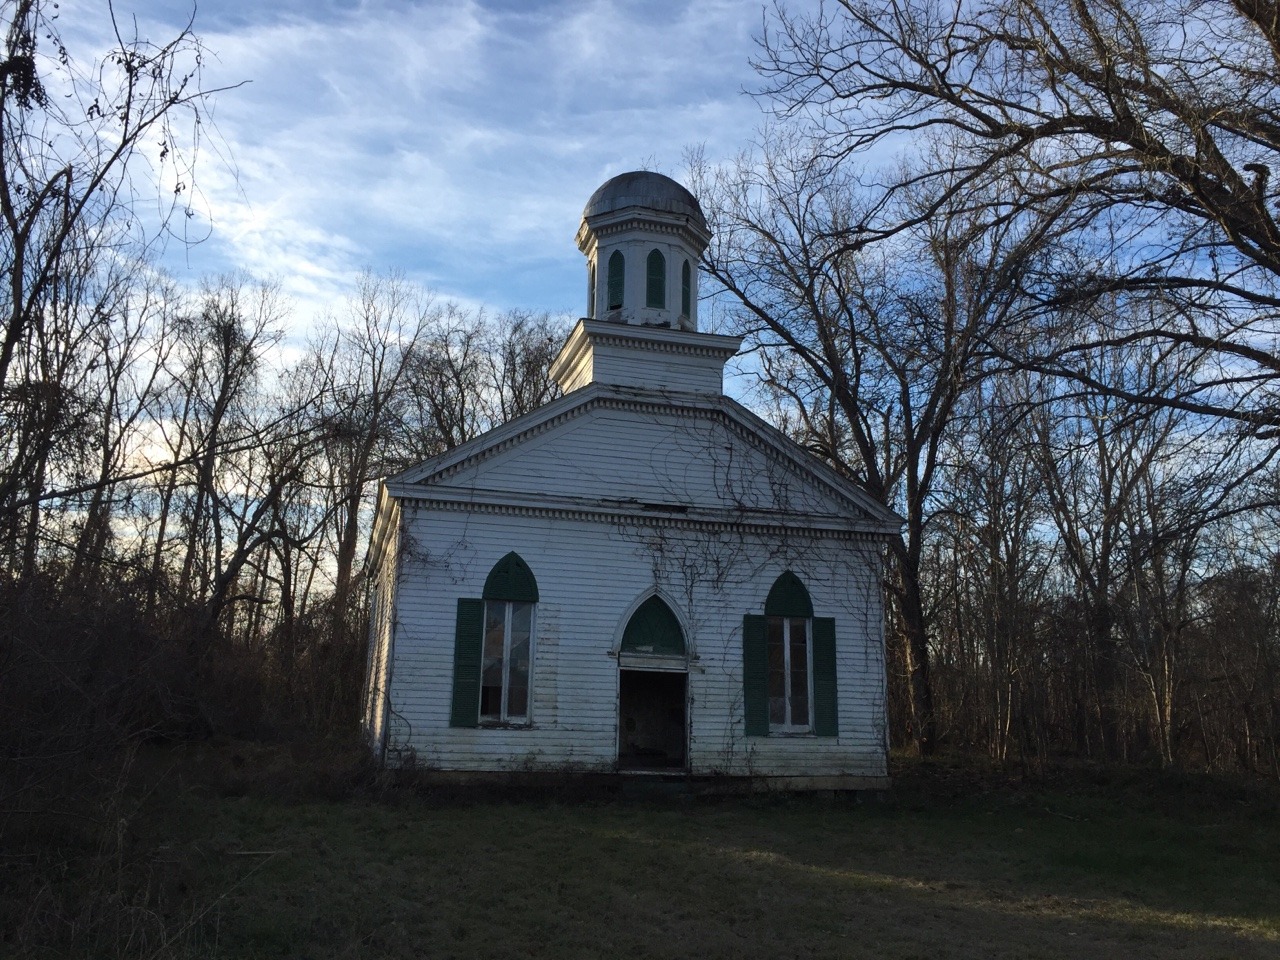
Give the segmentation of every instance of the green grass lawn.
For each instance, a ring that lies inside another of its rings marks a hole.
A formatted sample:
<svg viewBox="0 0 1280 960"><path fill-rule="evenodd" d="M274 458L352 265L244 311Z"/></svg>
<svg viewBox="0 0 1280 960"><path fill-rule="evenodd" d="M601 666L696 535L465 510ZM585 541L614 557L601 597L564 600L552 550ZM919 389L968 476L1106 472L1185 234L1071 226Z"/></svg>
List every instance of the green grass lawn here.
<svg viewBox="0 0 1280 960"><path fill-rule="evenodd" d="M132 905L146 905L142 920L111 937L119 955L215 957L549 957L875 957L879 958L1280 957L1280 825L1273 791L1205 780L1134 776L1101 785L1086 778L1031 786L919 764L899 770L894 798L879 802L801 797L625 802L485 801L446 799L395 789L374 799L286 800L268 790L248 789L239 796L185 782L128 825L130 857L147 868L136 875ZM32 956L61 956L53 930L45 950L29 937L13 942ZM117 949L130 932L139 952Z"/></svg>

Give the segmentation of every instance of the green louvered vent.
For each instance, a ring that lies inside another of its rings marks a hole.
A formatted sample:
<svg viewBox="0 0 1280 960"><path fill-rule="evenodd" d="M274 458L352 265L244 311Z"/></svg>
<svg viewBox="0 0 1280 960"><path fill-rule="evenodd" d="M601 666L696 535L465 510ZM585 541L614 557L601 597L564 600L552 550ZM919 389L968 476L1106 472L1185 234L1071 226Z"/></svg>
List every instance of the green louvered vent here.
<svg viewBox="0 0 1280 960"><path fill-rule="evenodd" d="M595 261L590 261L588 269L588 293L587 316L590 318L594 318L596 314L596 270Z"/></svg>
<svg viewBox="0 0 1280 960"><path fill-rule="evenodd" d="M666 265L664 256L658 249L654 249L648 254L647 265L646 306L652 308L666 308Z"/></svg>
<svg viewBox="0 0 1280 960"><path fill-rule="evenodd" d="M691 316L691 311L692 273L690 263L686 260L682 265L681 288L681 314L686 317Z"/></svg>
<svg viewBox="0 0 1280 960"><path fill-rule="evenodd" d="M746 736L765 736L769 733L768 689L767 618L759 615L745 615L743 622L743 647L745 730Z"/></svg>
<svg viewBox="0 0 1280 960"><path fill-rule="evenodd" d="M779 576L773 585L766 599L765 610L766 616L792 617L809 618L813 617L813 606L807 590L799 578L789 570Z"/></svg>
<svg viewBox="0 0 1280 960"><path fill-rule="evenodd" d="M482 597L487 600L502 600L532 602L537 602L539 598L537 583L531 570L517 553L511 552L497 562L486 580Z"/></svg>
<svg viewBox="0 0 1280 960"><path fill-rule="evenodd" d="M685 643L679 621L665 602L656 595L644 602L633 614L624 632L622 643L622 652L678 656L685 654Z"/></svg>
<svg viewBox="0 0 1280 960"><path fill-rule="evenodd" d="M610 257L608 263L607 296L607 309L611 310L621 308L623 304L624 288L625 259L621 251L614 251Z"/></svg>
<svg viewBox="0 0 1280 960"><path fill-rule="evenodd" d="M482 599L459 599L457 605L454 663L453 690L450 723L451 727L476 727L478 723L482 651L482 630L484 603Z"/></svg>

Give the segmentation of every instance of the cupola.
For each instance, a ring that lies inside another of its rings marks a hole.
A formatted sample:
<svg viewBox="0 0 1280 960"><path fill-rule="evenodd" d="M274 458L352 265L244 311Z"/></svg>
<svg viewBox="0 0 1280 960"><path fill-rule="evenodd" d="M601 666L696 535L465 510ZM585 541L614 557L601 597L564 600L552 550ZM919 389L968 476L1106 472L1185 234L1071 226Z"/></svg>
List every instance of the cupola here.
<svg viewBox="0 0 1280 960"><path fill-rule="evenodd" d="M698 260L711 238L699 203L687 189L666 176L651 172L632 172L609 179L587 201L576 242L588 260L588 313L573 329L551 369L551 375L566 393L596 383L644 390L721 395L725 362L740 348L742 338L697 332Z"/></svg>
<svg viewBox="0 0 1280 960"><path fill-rule="evenodd" d="M693 332L697 330L698 275L697 264L711 237L697 199L675 180L655 172L636 171L613 177L597 189L586 204L576 240L588 261L588 318L640 326L662 327Z"/></svg>

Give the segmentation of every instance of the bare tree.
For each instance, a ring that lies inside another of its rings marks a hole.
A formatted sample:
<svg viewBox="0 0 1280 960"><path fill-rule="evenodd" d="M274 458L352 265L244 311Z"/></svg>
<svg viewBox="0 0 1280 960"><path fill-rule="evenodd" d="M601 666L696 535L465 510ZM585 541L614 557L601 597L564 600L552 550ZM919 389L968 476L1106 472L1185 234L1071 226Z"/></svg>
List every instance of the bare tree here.
<svg viewBox="0 0 1280 960"><path fill-rule="evenodd" d="M62 503L76 503L83 514L72 558L71 580L100 566L108 559L118 524L128 521L122 513L129 509L136 488L115 479L128 473L132 465L140 461L152 440L150 427L160 415L161 402L166 385L165 366L173 339L169 330L182 301L171 281L136 264L122 264L107 274L108 287L115 299L95 309L111 316L110 322L91 325L86 394L94 398L92 428L88 436L86 480L94 484L82 501L75 497Z"/></svg>
<svg viewBox="0 0 1280 960"><path fill-rule="evenodd" d="M1280 559L1274 550L1274 538L1267 528L1257 549L1229 549L1228 566L1205 580L1196 598L1202 614L1190 657L1198 679L1185 698L1188 713L1194 717L1201 763L1209 769L1241 769L1280 778Z"/></svg>
<svg viewBox="0 0 1280 960"><path fill-rule="evenodd" d="M548 373L568 325L563 318L512 310L492 318L482 310L468 311L451 302L438 307L410 357L403 387L405 404L401 429L403 465L443 452L517 416L527 413L559 395L559 389Z"/></svg>
<svg viewBox="0 0 1280 960"><path fill-rule="evenodd" d="M60 38L55 5L38 0L8 0L0 10L5 37L0 68L0 351L0 389L7 388L13 360L40 322L42 310L69 267L84 272L87 257L100 253L122 233L145 242L129 169L144 143L159 144L160 179L155 186L163 209L180 208L189 193L194 131L183 131L183 123L198 124L202 105L212 92L200 85L202 46L189 26L161 45L128 33L124 24L111 20L116 44L99 63L84 64L74 60ZM163 229L165 214L152 228Z"/></svg>
<svg viewBox="0 0 1280 960"><path fill-rule="evenodd" d="M922 206L935 211L890 243L856 249L845 243L846 230L863 220L867 210L853 178L812 150L807 137L776 142L761 158L743 158L731 172L722 172L697 186L710 211L715 238L704 258L709 271L735 301L737 324L764 349L762 371L768 382L791 400L803 442L862 481L872 495L905 514L905 533L893 546L892 587L906 670L910 673L912 731L922 752L933 750L937 735L929 667L929 621L921 576L926 532L934 508L940 448L956 420L959 401L991 372L988 344L1014 324L1024 306L1023 283L1052 243L1054 217L1008 217L998 199L1000 181L995 177L971 188L989 198L989 204L938 205L930 196L898 195L906 217Z"/></svg>
<svg viewBox="0 0 1280 960"><path fill-rule="evenodd" d="M190 491L182 509L185 547L178 577L179 591L206 603L239 547L230 545L228 523L239 513L233 505L242 489L233 473L239 468L233 446L249 450L266 440L260 436L261 382L266 354L278 340L282 309L276 288L268 285L250 286L244 279L229 277L207 287L194 314L181 319L179 326L180 345L174 352L174 382L182 391L181 407L187 412L174 467L181 461L184 480L179 482ZM256 443L244 444L244 438L253 437Z"/></svg>
<svg viewBox="0 0 1280 960"><path fill-rule="evenodd" d="M930 537L930 565L925 574L933 601L933 621L939 665L939 699L955 733L964 742L985 746L994 760L1007 761L1020 746L1024 763L1046 753L1048 742L1043 702L1046 683L1040 626L1049 597L1048 583L1054 557L1047 506L1030 448L1031 379L1026 373L1008 373L988 378L962 399L957 424L944 443L945 481L937 495L938 507Z"/></svg>
<svg viewBox="0 0 1280 960"><path fill-rule="evenodd" d="M556 318L547 313L514 310L500 314L488 336L489 378L493 397L488 419L495 426L536 409L559 395L559 387L550 377L549 372L564 340L568 324L561 318Z"/></svg>
<svg viewBox="0 0 1280 960"><path fill-rule="evenodd" d="M170 40L157 44L129 32L108 7L104 21L115 40L99 61L79 61L61 40L58 4L39 0L8 0L0 5L0 315L0 434L9 438L0 448L0 537L30 573L43 509L59 489L83 492L107 482L98 463L72 462L71 449L105 428L95 388L103 383L105 355L131 308L122 290L129 269L166 230L171 213L182 209L191 193L196 144L211 131L200 124L203 105L212 92L199 82L203 49L189 24ZM157 202L154 217L143 212L147 178L136 176L144 152ZM100 495L86 527L102 529L104 499ZM119 450L106 457L113 469L120 466ZM98 437L113 447L123 436Z"/></svg>
<svg viewBox="0 0 1280 960"><path fill-rule="evenodd" d="M841 228L840 242L850 247L917 227L954 203L964 204L995 165L1012 171L1006 191L1015 208L1029 210L1070 203L1080 254L1061 268L1044 295L1053 308L1081 304L1122 291L1134 296L1154 291L1180 308L1146 316L1132 311L1090 340L1060 342L1057 354L1030 350L1025 359L1044 371L1073 376L1097 390L1081 358L1093 348L1141 341L1193 357L1198 378L1175 396L1121 395L1128 399L1238 418L1269 432L1280 424L1276 400L1280 294L1280 231L1275 218L1279 186L1270 175L1280 156L1280 22L1272 6L1239 0L1119 0L1057 4L1037 0L943 3L933 0L835 0L810 15L792 16L779 4L763 38L760 68L772 108L814 134L827 158L865 157L939 137L959 146L951 162L876 172L868 208L858 220ZM932 200L905 213L895 197L905 190L917 196L922 183Z"/></svg>
<svg viewBox="0 0 1280 960"><path fill-rule="evenodd" d="M1096 350L1087 356L1089 378L1114 389L1083 391L1064 381L1039 380L1038 401L1031 414L1035 440L1033 455L1057 533L1063 585L1071 601L1073 629L1082 638L1088 681L1080 702L1091 704L1099 737L1083 745L1113 759L1127 754L1123 715L1148 716L1154 746L1165 766L1176 761L1175 720L1186 640L1196 616L1194 587L1206 568L1201 547L1206 530L1234 513L1255 508L1256 500L1244 495L1255 478L1264 473L1273 452L1221 427L1218 421L1171 407L1134 406L1116 394L1128 392L1159 396L1176 395L1196 374L1181 364L1181 357L1155 354L1138 344ZM1137 707L1129 687L1131 679L1138 681Z"/></svg>
<svg viewBox="0 0 1280 960"><path fill-rule="evenodd" d="M395 440L393 433L402 382L407 376L407 362L416 352L430 314L431 300L398 276L379 277L368 272L361 277L343 318L331 324L324 338L314 344L309 362L321 380L323 441L330 477L336 565L334 577L335 607L344 610L351 588L369 486L389 472Z"/></svg>

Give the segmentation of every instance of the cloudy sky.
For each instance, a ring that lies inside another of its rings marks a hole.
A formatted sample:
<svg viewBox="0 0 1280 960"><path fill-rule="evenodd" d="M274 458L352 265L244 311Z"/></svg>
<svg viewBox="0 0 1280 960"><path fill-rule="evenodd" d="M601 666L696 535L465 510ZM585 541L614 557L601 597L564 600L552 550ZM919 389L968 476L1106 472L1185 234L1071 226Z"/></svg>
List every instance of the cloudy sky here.
<svg viewBox="0 0 1280 960"><path fill-rule="evenodd" d="M278 278L305 316L344 296L360 269L399 270L444 296L469 304L583 312L584 266L573 240L584 202L611 175L644 166L680 178L685 150L702 145L709 160L726 158L749 144L761 119L760 106L743 92L757 82L749 63L762 22L763 4L750 0L202 0L195 12L195 29L212 55L204 69L206 87L244 85L218 94L212 104L213 137L203 152L198 182L211 229L207 240L191 250L168 250L169 269L189 279L234 269ZM172 37L192 14L183 0L112 0L118 21L155 41ZM73 56L83 56L71 42L105 25L106 0L62 0L60 22Z"/></svg>

